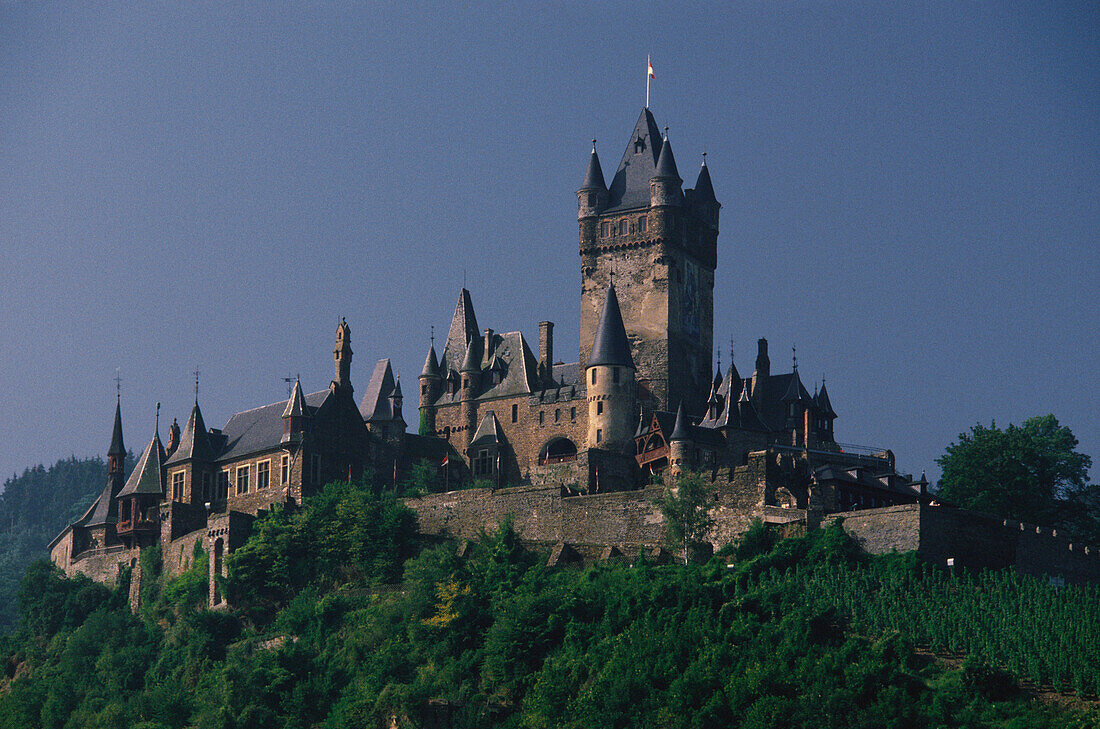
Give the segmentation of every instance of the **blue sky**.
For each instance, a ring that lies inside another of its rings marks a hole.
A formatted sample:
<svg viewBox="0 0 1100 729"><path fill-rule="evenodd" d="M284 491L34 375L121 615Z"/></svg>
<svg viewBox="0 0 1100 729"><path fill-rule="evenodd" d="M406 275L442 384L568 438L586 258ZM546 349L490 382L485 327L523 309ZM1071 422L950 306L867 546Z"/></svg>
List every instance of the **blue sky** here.
<svg viewBox="0 0 1100 729"><path fill-rule="evenodd" d="M156 401L169 421L187 418L197 366L206 423L219 427L232 412L285 398L284 376L300 373L308 391L328 386L335 325L345 315L353 331L353 382L361 394L375 359L389 356L408 384L420 372L430 327L446 327L465 272L480 324L537 340L537 321L556 321L556 353L576 357L579 293L575 192L595 136L609 178L644 101L646 54L657 69L650 105L661 127L668 124L682 175L690 183L705 149L722 211L714 336L726 363L731 336L742 373L751 371L758 336L770 339L774 370L786 370L795 344L804 381L828 377L840 441L893 448L903 469L937 475L933 461L961 430L995 419L1001 425L1052 411L1077 434L1084 452L1100 457L1098 287L1100 254L1100 6L1094 3L749 3L662 5L577 3L456 6L325 3L104 4L0 2L0 254L0 475L64 456L102 454L109 443L116 368L120 368L126 442L138 451L152 433Z"/></svg>

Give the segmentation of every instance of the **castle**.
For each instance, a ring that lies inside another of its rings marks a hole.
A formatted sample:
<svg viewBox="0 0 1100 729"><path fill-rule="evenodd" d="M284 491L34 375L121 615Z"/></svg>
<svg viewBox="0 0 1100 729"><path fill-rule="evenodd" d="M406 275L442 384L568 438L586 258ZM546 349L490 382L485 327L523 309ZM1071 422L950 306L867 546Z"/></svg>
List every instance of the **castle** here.
<svg viewBox="0 0 1100 729"><path fill-rule="evenodd" d="M712 543L728 543L757 518L771 523L816 526L841 514L871 549L915 549L929 559L951 559L961 565L1017 567L1079 579L1097 578L1097 555L1030 527L932 505L925 480L896 472L892 452L845 452L834 439L835 412L823 381L811 395L797 370L773 374L766 340L760 338L752 375L743 376L732 359L712 374L714 290L721 208L704 157L693 187L685 190L670 142L646 107L639 117L608 186L594 143L577 196L581 274L580 349L575 363L555 360L553 322L540 321L537 357L521 332L479 328L470 292L462 288L441 353L432 340L418 382L418 433L407 432L401 384L386 358L378 362L358 403L352 385L351 329L341 319L333 349L334 377L327 388L307 395L296 381L288 399L235 414L221 429L207 428L197 399L182 431L174 420L163 443L156 427L128 479L124 477L125 447L117 402L106 484L91 508L50 543L51 559L63 569L111 582L124 566L138 567L140 550L159 542L167 571L187 569L197 542L211 555L210 605L225 604L214 578L225 571L224 556L245 542L255 517L276 503L298 504L327 481L356 478L366 469L396 484L418 462L438 467L446 491L408 498L423 532L466 538L511 516L521 538L552 546L551 560L667 555L656 475L701 472L714 489Z"/></svg>

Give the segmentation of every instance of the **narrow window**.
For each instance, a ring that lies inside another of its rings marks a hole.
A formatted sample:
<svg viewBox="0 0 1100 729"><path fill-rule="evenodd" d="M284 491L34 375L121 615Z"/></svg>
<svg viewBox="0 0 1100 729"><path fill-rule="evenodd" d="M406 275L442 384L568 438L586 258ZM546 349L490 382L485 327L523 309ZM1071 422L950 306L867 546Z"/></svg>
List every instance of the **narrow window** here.
<svg viewBox="0 0 1100 729"><path fill-rule="evenodd" d="M597 371L594 367L591 372L591 384L596 384L597 382Z"/></svg>
<svg viewBox="0 0 1100 729"><path fill-rule="evenodd" d="M597 401L597 407L596 411L598 415L603 413L603 401Z"/></svg>
<svg viewBox="0 0 1100 729"><path fill-rule="evenodd" d="M219 472L218 479L217 498L223 501L227 499L229 491L230 478L230 474L228 470L223 470Z"/></svg>
<svg viewBox="0 0 1100 729"><path fill-rule="evenodd" d="M637 228L639 233L643 233L647 232L647 217L643 216L638 219L638 226Z"/></svg>
<svg viewBox="0 0 1100 729"><path fill-rule="evenodd" d="M202 473L202 498L204 502L209 502L212 498L212 475L209 473Z"/></svg>
<svg viewBox="0 0 1100 729"><path fill-rule="evenodd" d="M629 232L629 224L628 220L624 219L619 222L619 235L627 235Z"/></svg>
<svg viewBox="0 0 1100 729"><path fill-rule="evenodd" d="M172 485L173 501L184 501L184 471L180 471L173 474L172 479Z"/></svg>
<svg viewBox="0 0 1100 729"><path fill-rule="evenodd" d="M596 442L598 443L602 442L602 429L597 429L596 434Z"/></svg>
<svg viewBox="0 0 1100 729"><path fill-rule="evenodd" d="M544 411L540 411L539 414L539 423L541 426L544 422L545 415Z"/></svg>
<svg viewBox="0 0 1100 729"><path fill-rule="evenodd" d="M610 234L610 223L605 221L601 223L600 228L600 237L608 237Z"/></svg>
<svg viewBox="0 0 1100 729"><path fill-rule="evenodd" d="M422 384L421 387L421 392L422 396L427 394L428 387L426 384Z"/></svg>
<svg viewBox="0 0 1100 729"><path fill-rule="evenodd" d="M249 467L247 466L237 467L236 476L236 495L240 495L247 494L249 489Z"/></svg>
<svg viewBox="0 0 1100 729"><path fill-rule="evenodd" d="M257 489L266 489L270 484L270 461L261 461L257 467Z"/></svg>
<svg viewBox="0 0 1100 729"><path fill-rule="evenodd" d="M281 456L281 484L285 485L289 483L290 477L290 456L285 454Z"/></svg>
<svg viewBox="0 0 1100 729"><path fill-rule="evenodd" d="M518 420L518 404L512 404L511 409L511 422L515 424Z"/></svg>
<svg viewBox="0 0 1100 729"><path fill-rule="evenodd" d="M560 419L561 413L560 409L555 409L554 416L554 421L559 423Z"/></svg>
<svg viewBox="0 0 1100 729"><path fill-rule="evenodd" d="M613 383L619 383L620 376L618 367L614 367L612 370L613 379Z"/></svg>
<svg viewBox="0 0 1100 729"><path fill-rule="evenodd" d="M575 406L570 408L570 416L571 420L575 420L576 418L576 408Z"/></svg>

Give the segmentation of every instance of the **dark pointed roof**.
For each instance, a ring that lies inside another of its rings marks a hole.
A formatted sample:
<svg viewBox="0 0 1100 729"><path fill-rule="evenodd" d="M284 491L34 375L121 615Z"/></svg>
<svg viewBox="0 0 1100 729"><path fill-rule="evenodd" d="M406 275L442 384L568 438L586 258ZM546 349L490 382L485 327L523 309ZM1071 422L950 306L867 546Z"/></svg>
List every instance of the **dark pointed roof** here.
<svg viewBox="0 0 1100 729"><path fill-rule="evenodd" d="M655 178L667 178L682 181L678 173L671 145L668 139L665 139L662 144L660 154L654 175Z"/></svg>
<svg viewBox="0 0 1100 729"><path fill-rule="evenodd" d="M638 119L618 168L609 188L609 210L641 208L649 206L650 200L649 182L655 173L662 142L659 130L652 114L648 108L643 110Z"/></svg>
<svg viewBox="0 0 1100 729"><path fill-rule="evenodd" d="M738 427L749 430L767 431L768 429L761 420L757 411L749 395L749 389L750 381L746 380L742 389L737 405L737 419Z"/></svg>
<svg viewBox="0 0 1100 729"><path fill-rule="evenodd" d="M208 433L199 406L196 400L187 423L180 438L179 445L166 463L174 463L190 459L203 460L209 461L214 459L214 451L209 442Z"/></svg>
<svg viewBox="0 0 1100 729"><path fill-rule="evenodd" d="M818 393L816 403L823 417L830 418L834 418L838 416L833 409L827 392L824 380L823 380L820 392Z"/></svg>
<svg viewBox="0 0 1100 729"><path fill-rule="evenodd" d="M460 369L461 373L476 373L481 371L480 362L481 358L479 352L479 348L480 339L474 338L469 342L465 356Z"/></svg>
<svg viewBox="0 0 1100 729"><path fill-rule="evenodd" d="M737 386L740 387L742 379L734 363L732 353L731 351L731 360L729 368L728 368L725 380L729 387Z"/></svg>
<svg viewBox="0 0 1100 729"><path fill-rule="evenodd" d="M307 417L311 414L306 404L300 383L300 380L296 380L292 393L282 414L281 418L300 417Z"/></svg>
<svg viewBox="0 0 1100 729"><path fill-rule="evenodd" d="M805 402L813 400L802 384L796 367L790 377L788 387L782 399L782 402Z"/></svg>
<svg viewBox="0 0 1100 729"><path fill-rule="evenodd" d="M158 434L154 435L118 496L122 497L136 495L164 495L163 478L163 447Z"/></svg>
<svg viewBox="0 0 1100 729"><path fill-rule="evenodd" d="M715 373L712 383L712 394L717 394L720 388L723 383L723 377L721 373L720 367L717 367Z"/></svg>
<svg viewBox="0 0 1100 729"><path fill-rule="evenodd" d="M430 345L430 349L425 361L420 377L440 377L439 363L436 354L434 344Z"/></svg>
<svg viewBox="0 0 1100 729"><path fill-rule="evenodd" d="M604 178L601 165L594 144L580 191L588 191L595 190L606 191L607 187Z"/></svg>
<svg viewBox="0 0 1100 729"><path fill-rule="evenodd" d="M377 362L359 407L360 412L365 421L389 420L393 419L392 405L390 399L395 387L395 383L389 358L384 358Z"/></svg>
<svg viewBox="0 0 1100 729"><path fill-rule="evenodd" d="M115 495L113 486L116 479L122 479L119 475L111 474L98 498L79 520L74 524L87 527L117 523L117 502L114 497Z"/></svg>
<svg viewBox="0 0 1100 729"><path fill-rule="evenodd" d="M705 159L704 159L694 188L696 200L711 201L716 201L713 185L711 179Z"/></svg>
<svg viewBox="0 0 1100 729"><path fill-rule="evenodd" d="M452 320L443 352L442 359L448 364L450 369L458 371L471 341L479 339L480 332L472 304L470 292L462 287Z"/></svg>
<svg viewBox="0 0 1100 729"><path fill-rule="evenodd" d="M494 413L490 410L480 423L469 446L470 449L480 446L494 444L498 444L501 440L499 425L496 417Z"/></svg>
<svg viewBox="0 0 1100 729"><path fill-rule="evenodd" d="M403 398L400 383L400 378L398 374L395 379L394 387L389 397L392 401L396 398Z"/></svg>
<svg viewBox="0 0 1100 729"><path fill-rule="evenodd" d="M108 452L108 456L120 456L125 457L126 451L123 438L123 433L120 406L120 401L116 400L116 411L114 421L111 443Z"/></svg>
<svg viewBox="0 0 1100 729"><path fill-rule="evenodd" d="M691 438L686 417L684 413L682 401L678 407L675 424L672 432L668 439L669 442L690 440Z"/></svg>
<svg viewBox="0 0 1100 729"><path fill-rule="evenodd" d="M614 285L612 283L608 288L602 312L594 338L587 366L606 365L635 368L629 341L627 337Z"/></svg>

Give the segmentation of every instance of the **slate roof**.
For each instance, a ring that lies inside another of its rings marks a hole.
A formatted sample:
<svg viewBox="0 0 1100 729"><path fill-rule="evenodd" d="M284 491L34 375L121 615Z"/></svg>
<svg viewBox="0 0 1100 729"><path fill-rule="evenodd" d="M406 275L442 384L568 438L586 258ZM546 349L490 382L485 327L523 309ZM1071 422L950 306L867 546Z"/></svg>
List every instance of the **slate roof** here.
<svg viewBox="0 0 1100 729"><path fill-rule="evenodd" d="M640 115L609 189L609 205L606 212L648 207L650 203L650 180L655 174L662 143L661 135L654 118L649 109L645 107Z"/></svg>
<svg viewBox="0 0 1100 729"><path fill-rule="evenodd" d="M552 366L552 378L559 386L579 385L583 385L583 375L578 361L573 363L559 363Z"/></svg>
<svg viewBox="0 0 1100 729"><path fill-rule="evenodd" d="M181 436L178 447L167 460L165 465L172 464L191 459L210 461L215 457L215 453L210 443L208 432L203 419L199 405L196 400Z"/></svg>
<svg viewBox="0 0 1100 729"><path fill-rule="evenodd" d="M482 446L499 444L502 440L500 434L499 424L494 413L490 411L485 416L480 423L469 446L471 450L476 447Z"/></svg>
<svg viewBox="0 0 1100 729"><path fill-rule="evenodd" d="M816 403L823 416L827 418L834 418L838 416L833 409L827 392L824 380L823 379L821 389L817 395Z"/></svg>
<svg viewBox="0 0 1100 729"><path fill-rule="evenodd" d="M123 434L120 407L120 401L116 401L116 410L113 427L111 443L108 452L108 456L115 455L125 457L126 453L126 449L123 440Z"/></svg>
<svg viewBox="0 0 1100 729"><path fill-rule="evenodd" d="M883 473L877 474L864 467L847 467L835 464L826 464L815 469L815 476L819 482L833 481L863 486L867 488L887 491L915 498L920 496L919 487L914 488L912 484L907 483L907 479L896 473Z"/></svg>
<svg viewBox="0 0 1100 729"><path fill-rule="evenodd" d="M655 172L654 177L674 179L682 182L678 172L670 141L666 138L662 144Z"/></svg>
<svg viewBox="0 0 1100 729"><path fill-rule="evenodd" d="M471 340L479 339L480 334L469 291L462 287L441 358L441 364L444 368L459 372Z"/></svg>
<svg viewBox="0 0 1100 729"><path fill-rule="evenodd" d="M104 489L85 513L75 524L88 527L116 523L118 510L117 504L115 483L116 479L121 481L121 476L112 474L107 477Z"/></svg>
<svg viewBox="0 0 1100 729"><path fill-rule="evenodd" d="M594 338L587 366L601 365L620 366L631 368L635 367L631 354L630 344L626 334L621 312L613 283L608 288L603 308Z"/></svg>
<svg viewBox="0 0 1100 729"><path fill-rule="evenodd" d="M714 190L710 174L704 158L694 189L695 199L703 201L716 201Z"/></svg>
<svg viewBox="0 0 1100 729"><path fill-rule="evenodd" d="M430 347L429 352L426 358L420 377L439 376L440 374L439 362L434 347L433 343Z"/></svg>
<svg viewBox="0 0 1100 729"><path fill-rule="evenodd" d="M795 369L790 376L788 387L782 399L782 402L811 402L812 398L801 382L797 369Z"/></svg>
<svg viewBox="0 0 1100 729"><path fill-rule="evenodd" d="M601 165L594 144L580 191L595 190L606 191L607 187L604 178Z"/></svg>
<svg viewBox="0 0 1100 729"><path fill-rule="evenodd" d="M305 402L300 383L300 380L296 380L292 393L281 416L283 419L291 417L305 417L310 414Z"/></svg>
<svg viewBox="0 0 1100 729"><path fill-rule="evenodd" d="M156 495L162 498L165 492L163 482L164 450L158 434L155 434L142 455L126 483L118 494L118 498L134 495Z"/></svg>
<svg viewBox="0 0 1100 729"><path fill-rule="evenodd" d="M395 382L389 358L378 360L359 406L360 413L367 422L389 420L394 418L392 403L390 398L395 388Z"/></svg>
<svg viewBox="0 0 1100 729"><path fill-rule="evenodd" d="M247 455L280 447L284 428L283 414L287 401L280 401L234 414L221 432L224 448L217 460L222 461L233 460ZM305 395L305 403L313 415L332 394L329 389Z"/></svg>
<svg viewBox="0 0 1100 729"><path fill-rule="evenodd" d="M691 440L691 435L688 429L687 421L684 413L682 401L678 407L675 423L672 433L668 437L668 442Z"/></svg>

